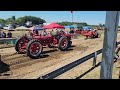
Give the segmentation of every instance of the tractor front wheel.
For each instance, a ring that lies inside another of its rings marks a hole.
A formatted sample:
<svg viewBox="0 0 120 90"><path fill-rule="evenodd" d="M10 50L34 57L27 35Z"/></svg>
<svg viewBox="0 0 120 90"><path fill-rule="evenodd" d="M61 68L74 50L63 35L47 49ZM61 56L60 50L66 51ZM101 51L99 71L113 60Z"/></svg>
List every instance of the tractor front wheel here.
<svg viewBox="0 0 120 90"><path fill-rule="evenodd" d="M59 50L63 51L67 50L69 46L69 42L67 38L68 37L61 37L59 41L58 46Z"/></svg>
<svg viewBox="0 0 120 90"><path fill-rule="evenodd" d="M38 40L32 40L28 43L27 48L27 54L29 57L34 59L38 58L41 54L43 49L41 42Z"/></svg>

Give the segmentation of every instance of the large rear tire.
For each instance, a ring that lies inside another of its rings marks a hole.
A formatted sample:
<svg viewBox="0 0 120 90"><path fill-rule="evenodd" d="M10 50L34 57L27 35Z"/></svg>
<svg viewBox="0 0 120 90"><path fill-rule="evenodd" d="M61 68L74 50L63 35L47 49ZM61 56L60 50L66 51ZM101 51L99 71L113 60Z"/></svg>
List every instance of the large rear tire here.
<svg viewBox="0 0 120 90"><path fill-rule="evenodd" d="M29 40L22 38L24 37L19 37L21 38L18 38L15 44L15 50L19 53L25 53L21 50L24 44L29 42Z"/></svg>
<svg viewBox="0 0 120 90"><path fill-rule="evenodd" d="M69 46L69 42L67 38L68 37L61 37L59 41L58 46L59 50L63 51L67 50Z"/></svg>
<svg viewBox="0 0 120 90"><path fill-rule="evenodd" d="M32 40L28 43L27 48L27 54L30 58L34 59L39 58L42 52L43 48L41 42L38 40Z"/></svg>

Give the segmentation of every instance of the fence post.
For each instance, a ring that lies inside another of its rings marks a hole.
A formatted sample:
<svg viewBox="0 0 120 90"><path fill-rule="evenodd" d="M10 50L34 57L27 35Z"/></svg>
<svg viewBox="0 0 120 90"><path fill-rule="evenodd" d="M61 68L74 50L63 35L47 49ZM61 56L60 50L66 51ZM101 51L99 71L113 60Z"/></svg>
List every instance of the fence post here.
<svg viewBox="0 0 120 90"><path fill-rule="evenodd" d="M105 28L106 26L104 34L103 50L102 57L101 68L100 75L100 79L112 79L112 72L114 59L115 45L117 36L117 32L119 19L119 11L107 11L106 13L106 17Z"/></svg>
<svg viewBox="0 0 120 90"><path fill-rule="evenodd" d="M94 55L93 61L93 65L91 66L95 67L96 65L97 56L97 52L95 52Z"/></svg>

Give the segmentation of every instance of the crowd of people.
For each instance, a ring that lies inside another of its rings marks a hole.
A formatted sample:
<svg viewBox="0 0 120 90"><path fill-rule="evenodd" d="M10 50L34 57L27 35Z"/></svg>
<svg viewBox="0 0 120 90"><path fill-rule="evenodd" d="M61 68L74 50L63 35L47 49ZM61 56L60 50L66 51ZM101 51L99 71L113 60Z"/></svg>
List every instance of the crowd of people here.
<svg viewBox="0 0 120 90"><path fill-rule="evenodd" d="M0 30L0 38L12 38L12 34L9 30L7 34L3 31Z"/></svg>
<svg viewBox="0 0 120 90"><path fill-rule="evenodd" d="M46 35L51 35L52 36L65 33L65 31L61 29L59 30L57 29L53 30L53 29L50 31L49 32L44 29L44 30L39 33L38 30L33 30L33 33L37 35L48 36Z"/></svg>

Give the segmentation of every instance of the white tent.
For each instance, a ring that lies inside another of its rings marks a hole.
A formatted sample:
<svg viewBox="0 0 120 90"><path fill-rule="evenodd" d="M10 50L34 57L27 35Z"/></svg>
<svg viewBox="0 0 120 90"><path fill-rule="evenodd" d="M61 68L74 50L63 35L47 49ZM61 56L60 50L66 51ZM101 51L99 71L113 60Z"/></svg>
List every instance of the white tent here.
<svg viewBox="0 0 120 90"><path fill-rule="evenodd" d="M20 27L15 28L15 30L28 30L28 28L24 26L20 26Z"/></svg>

